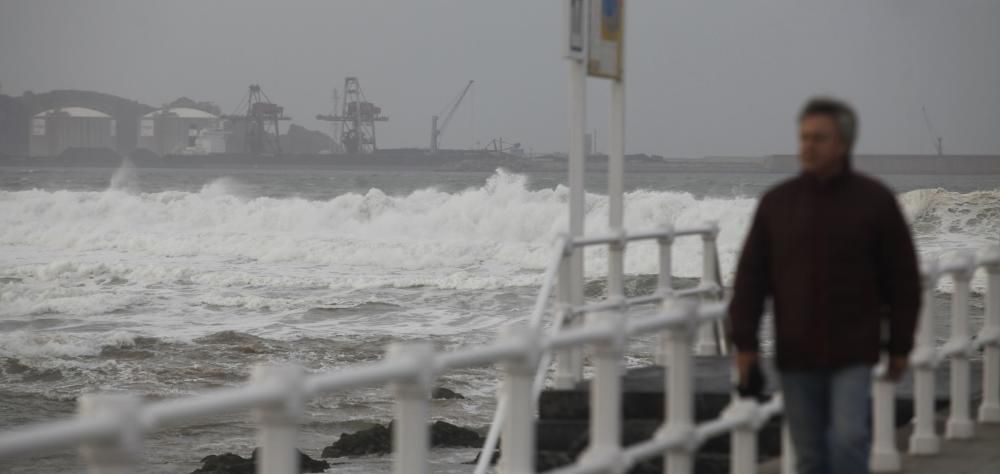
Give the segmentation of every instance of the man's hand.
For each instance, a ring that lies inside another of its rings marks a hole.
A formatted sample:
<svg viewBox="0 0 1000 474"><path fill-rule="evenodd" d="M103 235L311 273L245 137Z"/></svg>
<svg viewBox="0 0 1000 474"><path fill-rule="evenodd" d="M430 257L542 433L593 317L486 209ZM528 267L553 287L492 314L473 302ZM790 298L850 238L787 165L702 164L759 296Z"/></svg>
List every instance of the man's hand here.
<svg viewBox="0 0 1000 474"><path fill-rule="evenodd" d="M753 365L757 363L758 359L758 352L743 352L741 351L736 353L736 365L739 378L738 384L742 384L748 380L750 370Z"/></svg>
<svg viewBox="0 0 1000 474"><path fill-rule="evenodd" d="M895 355L890 357L886 374L887 379L898 382L906 370L908 363L908 356L901 356Z"/></svg>

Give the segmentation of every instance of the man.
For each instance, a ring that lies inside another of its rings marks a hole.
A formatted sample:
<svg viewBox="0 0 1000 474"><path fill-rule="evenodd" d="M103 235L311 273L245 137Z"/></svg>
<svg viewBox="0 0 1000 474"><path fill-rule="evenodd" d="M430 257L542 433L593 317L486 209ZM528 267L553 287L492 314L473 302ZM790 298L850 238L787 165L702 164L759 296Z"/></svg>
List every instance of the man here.
<svg viewBox="0 0 1000 474"><path fill-rule="evenodd" d="M799 115L799 157L801 174L772 188L761 198L738 265L730 311L732 341L736 348L736 365L742 384L751 379L758 360L758 329L766 298L773 298L776 359L788 421L798 461L798 474L867 474L870 448L870 393L872 370L884 348L889 354L888 376L896 380L903 373L912 344L920 300L920 284L914 248L909 231L892 192L875 180L852 170L850 159L857 132L857 117L849 106L835 99L817 98L808 102ZM882 338L883 321L889 329L886 344Z"/></svg>

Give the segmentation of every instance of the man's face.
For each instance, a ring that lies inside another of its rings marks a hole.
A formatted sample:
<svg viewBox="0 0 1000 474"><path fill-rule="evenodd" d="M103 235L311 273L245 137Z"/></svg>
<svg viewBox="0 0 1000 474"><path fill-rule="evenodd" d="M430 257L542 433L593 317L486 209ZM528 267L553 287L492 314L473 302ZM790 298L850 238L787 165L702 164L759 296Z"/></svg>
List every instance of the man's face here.
<svg viewBox="0 0 1000 474"><path fill-rule="evenodd" d="M821 176L831 175L840 169L847 154L847 147L840 136L834 119L829 115L807 115L800 121L799 136L800 145L799 158L803 171Z"/></svg>

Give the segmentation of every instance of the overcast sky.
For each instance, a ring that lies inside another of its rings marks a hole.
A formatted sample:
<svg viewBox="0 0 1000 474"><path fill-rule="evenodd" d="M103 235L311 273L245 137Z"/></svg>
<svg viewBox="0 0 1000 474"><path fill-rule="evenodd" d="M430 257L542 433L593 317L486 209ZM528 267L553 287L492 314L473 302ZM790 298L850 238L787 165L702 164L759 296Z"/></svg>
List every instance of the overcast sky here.
<svg viewBox="0 0 1000 474"><path fill-rule="evenodd" d="M332 92L349 75L358 76L367 98L377 103L392 120L377 129L380 147L428 146L431 115L441 112L471 78L477 83L443 137L443 147L465 147L497 137L520 142L537 152L566 150L567 64L561 57L562 0L330 0L326 1L268 0L163 1L139 0L0 0L0 82L6 95L62 89L96 90L159 106L180 96L216 102L227 112L234 111L250 83L256 83L299 124L328 131L330 127L312 117L330 111ZM680 157L790 153L794 151L794 117L804 98L817 93L837 95L853 102L861 115L860 153L932 153L933 141L920 109L925 106L947 154L1000 154L1000 0L756 0L752 1L630 0L627 7L628 152ZM599 150L606 144L608 82L589 80L588 127L598 129Z"/></svg>

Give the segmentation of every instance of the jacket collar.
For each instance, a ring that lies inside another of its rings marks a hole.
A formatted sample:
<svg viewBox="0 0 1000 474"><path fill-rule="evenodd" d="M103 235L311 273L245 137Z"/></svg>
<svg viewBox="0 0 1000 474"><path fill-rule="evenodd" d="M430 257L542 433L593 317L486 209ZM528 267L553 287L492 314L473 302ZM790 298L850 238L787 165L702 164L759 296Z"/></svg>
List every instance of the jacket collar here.
<svg viewBox="0 0 1000 474"><path fill-rule="evenodd" d="M843 165L839 172L831 176L821 177L804 171L800 172L800 178L805 182L811 186L820 189L830 189L838 186L847 180L853 173L850 154L843 160Z"/></svg>

